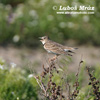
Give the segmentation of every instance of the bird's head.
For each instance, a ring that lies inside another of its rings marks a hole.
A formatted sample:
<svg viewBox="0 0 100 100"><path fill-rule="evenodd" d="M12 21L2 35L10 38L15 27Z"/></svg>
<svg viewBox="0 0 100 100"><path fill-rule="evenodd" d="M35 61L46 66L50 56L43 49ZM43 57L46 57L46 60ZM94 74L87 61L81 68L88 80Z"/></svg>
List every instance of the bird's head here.
<svg viewBox="0 0 100 100"><path fill-rule="evenodd" d="M47 43L48 38L49 40L48 36L44 36L42 37L38 37L42 40L39 40L43 43L41 44L45 44L46 41Z"/></svg>

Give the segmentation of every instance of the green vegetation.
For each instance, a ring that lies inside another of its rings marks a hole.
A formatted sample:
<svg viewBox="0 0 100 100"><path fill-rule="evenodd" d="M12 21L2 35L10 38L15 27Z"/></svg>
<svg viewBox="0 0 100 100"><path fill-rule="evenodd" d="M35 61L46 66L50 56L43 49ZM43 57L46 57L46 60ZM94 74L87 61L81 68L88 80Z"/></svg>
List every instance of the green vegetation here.
<svg viewBox="0 0 100 100"><path fill-rule="evenodd" d="M12 63L9 68L7 65L0 63L0 100L32 100L30 99L34 100L38 100L37 89L37 84L34 78L31 78L32 75L27 72L26 70L19 68L18 69L16 65Z"/></svg>
<svg viewBox="0 0 100 100"><path fill-rule="evenodd" d="M65 97L65 95L71 99L69 100L74 100L70 98L75 98L78 100L84 100L82 99L90 100L94 100L92 99L96 98L96 93L98 93L100 92L100 88L95 88L98 87L100 84L98 80L100 79L99 71L100 73L100 66L91 67L90 69L86 69L86 67L85 63L82 63L78 70L77 75L74 71L72 74L72 72L68 70L68 62L62 62L67 64L64 66L62 65L61 67L56 64L56 62L52 63L50 66L50 73L48 67L46 69L44 64L44 66L40 76L32 76L36 74L33 72L34 70L27 66L27 68L19 68L16 64L12 63L9 65L7 65L3 59L0 59L0 100L12 100L10 99L17 100L38 100L42 100L44 91L39 89L41 89L41 88L37 82L37 80L47 88L48 85L50 88L48 87L47 93L51 96L52 96L52 93L50 93L51 90L52 92L52 85L49 84L57 84L55 85L54 86L59 87L59 85L62 89ZM68 89L70 85L70 95L68 95L69 89ZM31 75L29 70L31 70L32 71ZM98 92L93 92L95 90ZM88 70L88 74L87 72L86 70ZM58 97L60 98L59 94ZM57 100L59 99L54 99ZM97 100L99 99L94 99ZM34 65L33 67L35 67ZM42 78L42 82L41 80ZM62 98L61 100L63 100ZM93 89L94 88L96 89ZM76 91L78 92L75 92ZM63 94L62 95L63 97ZM50 89L50 91L49 90Z"/></svg>
<svg viewBox="0 0 100 100"><path fill-rule="evenodd" d="M0 16L0 44L7 44L11 43L19 45L34 46L40 45L39 44L39 42L37 40L39 36L47 35L51 37L54 40L58 42L62 42L64 40L73 39L80 43L84 44L85 43L91 43L95 45L100 45L100 38L99 40L100 34L100 13L99 15L100 9L100 1L98 0L97 1L91 0L90 1L84 0L78 0L74 2L75 1L69 0L57 1L57 0L50 2L52 1L46 0L48 1L42 0L26 0L25 2L21 3L20 2L15 5L17 6L11 6L12 4L13 3L9 1L9 6L7 0L0 0L2 1L6 1L7 3L7 5L0 3L0 12L2 16ZM59 8L60 5L66 6L71 5L69 6L74 6L75 4L78 5L86 5L86 6L90 5L95 7L95 14L91 15L58 15L54 9L53 11L53 6L57 6ZM17 0L12 0L15 1Z"/></svg>

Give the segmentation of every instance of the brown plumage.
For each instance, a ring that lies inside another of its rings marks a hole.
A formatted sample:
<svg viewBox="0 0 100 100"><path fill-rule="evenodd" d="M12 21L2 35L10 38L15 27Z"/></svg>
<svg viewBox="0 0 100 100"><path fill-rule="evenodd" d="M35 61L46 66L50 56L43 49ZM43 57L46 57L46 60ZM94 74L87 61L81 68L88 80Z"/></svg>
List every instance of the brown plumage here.
<svg viewBox="0 0 100 100"><path fill-rule="evenodd" d="M64 54L67 55L71 55L71 53L75 53L73 51L78 48L75 48L64 46L61 44L55 42L51 40L46 36L44 36L40 38L42 40L40 40L44 46L44 49L48 51L50 53L52 53L56 55Z"/></svg>

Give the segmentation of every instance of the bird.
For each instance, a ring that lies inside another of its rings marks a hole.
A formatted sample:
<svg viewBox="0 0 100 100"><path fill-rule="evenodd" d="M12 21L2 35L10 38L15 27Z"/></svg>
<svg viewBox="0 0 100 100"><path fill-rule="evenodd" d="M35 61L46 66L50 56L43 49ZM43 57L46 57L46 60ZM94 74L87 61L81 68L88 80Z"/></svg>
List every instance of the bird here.
<svg viewBox="0 0 100 100"><path fill-rule="evenodd" d="M58 56L64 54L62 55L66 55L73 56L71 55L76 52L73 51L79 48L76 48L65 46L56 42L55 42L51 40L50 40L48 36L41 36L43 37L39 37L41 42L42 42L44 49L49 53L55 54L55 57L52 59L57 59Z"/></svg>

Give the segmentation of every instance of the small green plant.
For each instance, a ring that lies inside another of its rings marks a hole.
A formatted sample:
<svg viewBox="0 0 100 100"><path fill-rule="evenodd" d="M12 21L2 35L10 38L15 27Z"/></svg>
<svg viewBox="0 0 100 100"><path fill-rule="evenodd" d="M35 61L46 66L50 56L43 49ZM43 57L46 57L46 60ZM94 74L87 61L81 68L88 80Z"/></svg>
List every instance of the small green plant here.
<svg viewBox="0 0 100 100"><path fill-rule="evenodd" d="M36 90L37 92L37 87L36 89L37 84L35 80L36 79L30 79L32 78L28 77L28 73L23 69L18 68L13 66L14 67L11 67L7 68L9 67L5 64L1 65L0 66L0 100L28 100L32 99L34 100L38 100L38 96Z"/></svg>

